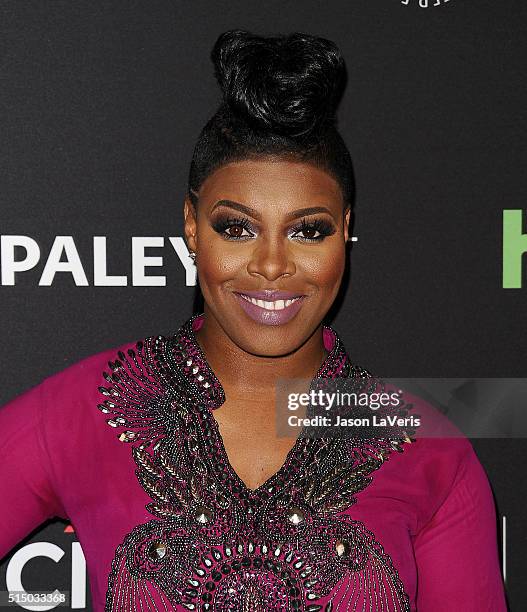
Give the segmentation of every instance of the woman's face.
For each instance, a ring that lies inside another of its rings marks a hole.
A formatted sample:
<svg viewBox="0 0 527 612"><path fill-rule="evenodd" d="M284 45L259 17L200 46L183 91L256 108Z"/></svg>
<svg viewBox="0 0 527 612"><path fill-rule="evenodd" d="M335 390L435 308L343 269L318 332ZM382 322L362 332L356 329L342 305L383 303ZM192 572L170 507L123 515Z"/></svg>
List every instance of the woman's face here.
<svg viewBox="0 0 527 612"><path fill-rule="evenodd" d="M342 192L336 180L325 171L309 164L272 158L245 160L224 165L209 175L202 185L196 211L189 201L185 201L185 235L189 247L197 253L197 270L200 287L204 298L206 320L212 317L234 343L248 353L264 356L281 356L296 350L315 332L336 297L344 271L350 209L344 207Z"/></svg>

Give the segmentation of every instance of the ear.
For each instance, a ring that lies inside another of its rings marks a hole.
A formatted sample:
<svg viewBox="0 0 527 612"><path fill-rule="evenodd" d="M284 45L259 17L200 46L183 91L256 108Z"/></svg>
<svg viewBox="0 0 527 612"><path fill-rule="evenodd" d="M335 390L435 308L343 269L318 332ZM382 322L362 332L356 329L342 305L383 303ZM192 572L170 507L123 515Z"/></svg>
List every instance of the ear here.
<svg viewBox="0 0 527 612"><path fill-rule="evenodd" d="M184 202L184 233L186 242L190 250L197 252L197 211L187 195Z"/></svg>
<svg viewBox="0 0 527 612"><path fill-rule="evenodd" d="M349 238L349 228L351 216L351 207L349 206L348 205L344 212L344 234L345 242L347 242Z"/></svg>

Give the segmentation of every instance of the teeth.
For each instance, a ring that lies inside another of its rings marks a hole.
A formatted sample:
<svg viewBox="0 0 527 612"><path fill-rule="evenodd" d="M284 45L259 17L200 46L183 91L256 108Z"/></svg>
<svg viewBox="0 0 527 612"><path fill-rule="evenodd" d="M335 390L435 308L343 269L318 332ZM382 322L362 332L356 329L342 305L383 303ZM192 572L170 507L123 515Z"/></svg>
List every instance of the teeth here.
<svg viewBox="0 0 527 612"><path fill-rule="evenodd" d="M269 310L281 310L290 306L294 302L301 298L299 297L295 298L286 300L264 301L264 300L252 298L243 294L240 294L244 299L262 308Z"/></svg>

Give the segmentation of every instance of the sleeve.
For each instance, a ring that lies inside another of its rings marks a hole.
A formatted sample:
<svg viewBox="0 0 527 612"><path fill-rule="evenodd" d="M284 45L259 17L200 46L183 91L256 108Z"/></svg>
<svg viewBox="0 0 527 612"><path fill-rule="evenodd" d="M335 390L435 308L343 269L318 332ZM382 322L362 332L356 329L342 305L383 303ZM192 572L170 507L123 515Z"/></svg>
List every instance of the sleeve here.
<svg viewBox="0 0 527 612"><path fill-rule="evenodd" d="M47 519L55 517L67 518L59 497L53 485L51 467L43 439L42 420L43 404L45 400L45 380L38 385L24 392L0 408L0 558L4 557L19 542Z"/></svg>
<svg viewBox="0 0 527 612"><path fill-rule="evenodd" d="M507 607L498 554L496 515L494 500L487 476L471 445L470 449L449 494L427 524L422 527L415 538L414 547L417 569L417 609L429 612L442 612L447 609L462 610L466 612L507 612Z"/></svg>

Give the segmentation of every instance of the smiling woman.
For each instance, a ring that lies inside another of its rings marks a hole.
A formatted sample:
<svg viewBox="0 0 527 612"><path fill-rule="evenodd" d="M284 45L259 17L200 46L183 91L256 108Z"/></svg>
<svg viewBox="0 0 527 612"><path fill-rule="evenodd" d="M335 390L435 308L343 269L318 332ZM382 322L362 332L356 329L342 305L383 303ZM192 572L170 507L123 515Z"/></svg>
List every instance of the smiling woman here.
<svg viewBox="0 0 527 612"><path fill-rule="evenodd" d="M199 336L205 339L213 322L217 323L239 348L253 355L285 356L308 343L304 350L308 352L321 346L320 330L313 335L334 300L339 289L344 270L350 208L344 206L342 192L336 180L325 171L309 164L272 158L228 163L211 174L201 186L198 205L194 207L188 199L185 204L186 234L189 247L196 252L199 283L205 302L206 323ZM319 351L315 358L306 356L312 365L320 355ZM285 299L293 301L285 307Z"/></svg>
<svg viewBox="0 0 527 612"><path fill-rule="evenodd" d="M301 33L267 38L236 29L220 35L211 54L224 99L199 136L190 168L188 191L184 203L185 239L193 255L205 308L187 319L171 337L153 336L85 358L15 399L0 412L0 427L4 434L0 511L4 519L0 547L3 554L47 517L70 518L87 559L94 609L125 612L183 610L264 612L352 610L441 612L450 610L502 612L506 607L497 554L495 511L489 482L469 442L463 438L412 438L402 428L378 437L278 437L276 428L278 380L305 380L306 387L345 380L358 393L375 391L380 381L350 359L338 334L324 322L343 281L354 199L354 180L350 154L337 129L336 111L345 82L344 60L335 44L326 39ZM416 405L422 415L432 408L407 393L400 408L385 411L386 421L407 424L405 406Z"/></svg>

